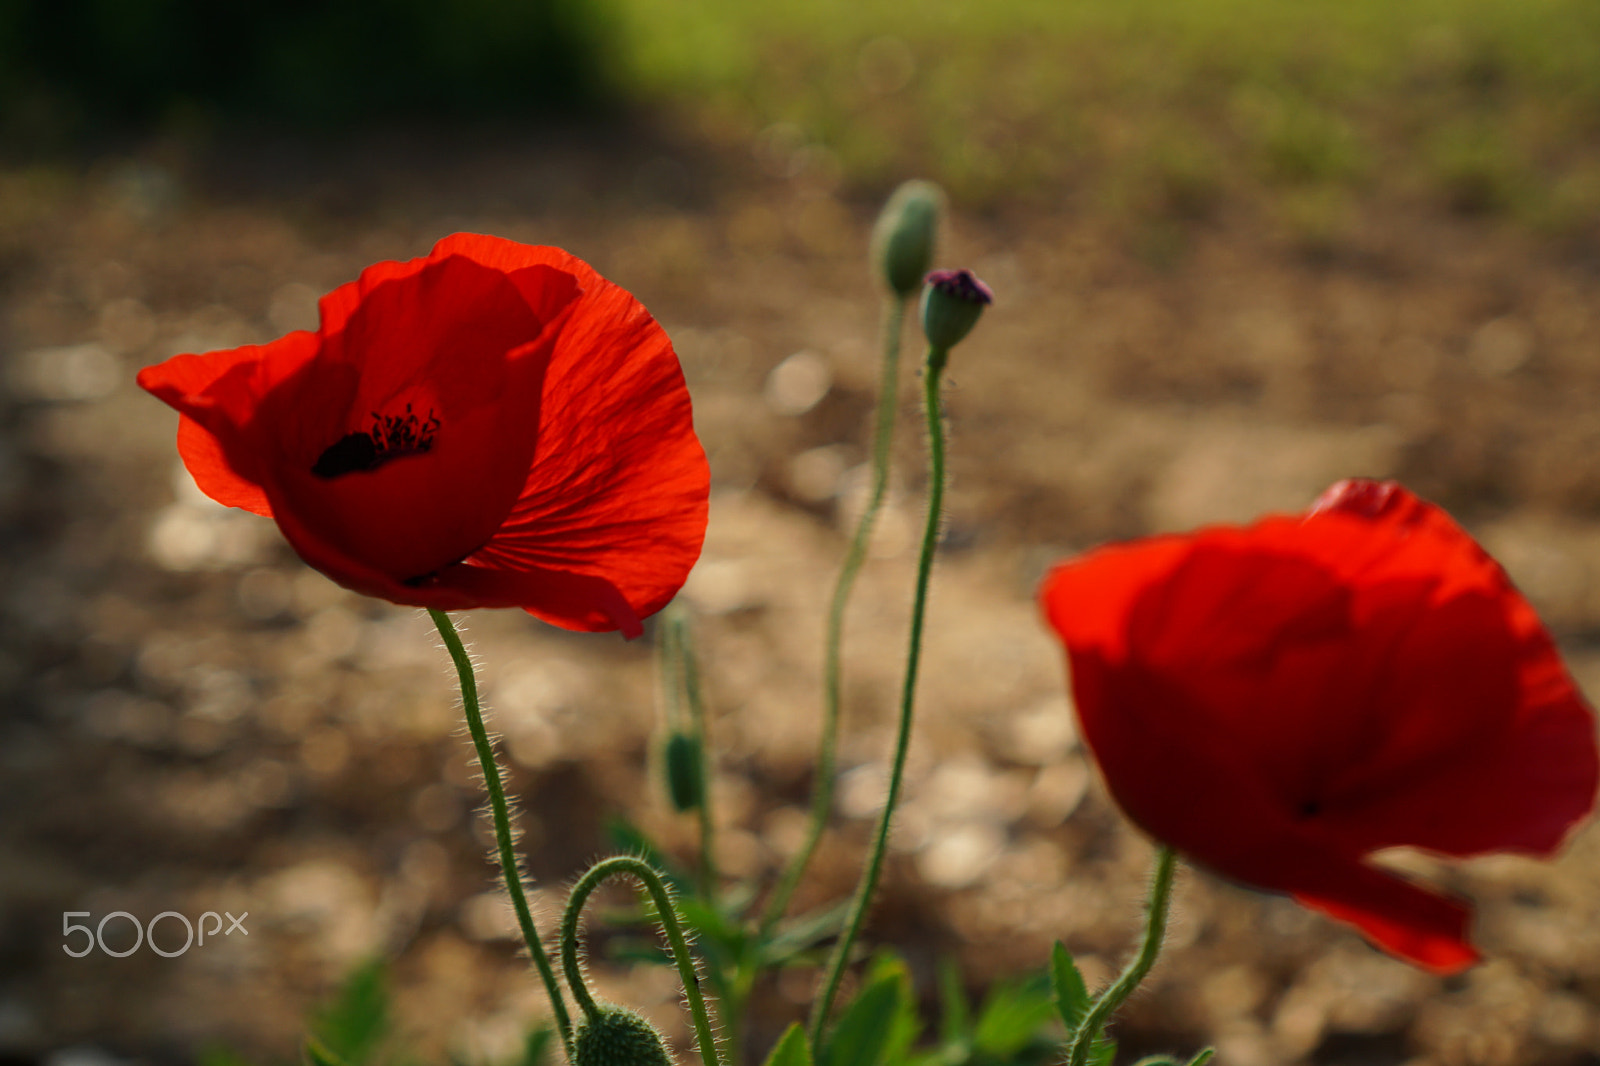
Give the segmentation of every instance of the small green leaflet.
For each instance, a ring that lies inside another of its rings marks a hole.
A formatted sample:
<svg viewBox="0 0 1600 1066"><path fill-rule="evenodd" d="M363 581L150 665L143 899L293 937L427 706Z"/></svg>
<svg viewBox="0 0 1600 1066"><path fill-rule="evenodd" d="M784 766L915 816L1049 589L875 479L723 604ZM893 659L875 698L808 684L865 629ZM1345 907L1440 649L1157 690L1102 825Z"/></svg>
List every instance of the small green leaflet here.
<svg viewBox="0 0 1600 1066"><path fill-rule="evenodd" d="M330 1051L314 1038L308 1038L303 1046L304 1060L311 1066L346 1066L344 1060Z"/></svg>
<svg viewBox="0 0 1600 1066"><path fill-rule="evenodd" d="M1089 993L1081 975L1064 945L1058 941L1053 948L1051 969L1056 1008L1060 1014L1069 1034L1075 1033L1090 1005Z"/></svg>
<svg viewBox="0 0 1600 1066"><path fill-rule="evenodd" d="M893 1026L899 991L894 977L871 984L844 1012L827 1045L824 1060L826 1066L877 1066L883 1057Z"/></svg>
<svg viewBox="0 0 1600 1066"><path fill-rule="evenodd" d="M920 1029L912 994L909 973L904 962L891 954L885 953L874 958L864 977L864 990L842 1013L821 1056L824 1066L875 1066L899 1061L916 1038Z"/></svg>
<svg viewBox="0 0 1600 1066"><path fill-rule="evenodd" d="M799 1022L790 1025L768 1056L765 1066L813 1066L813 1058L810 1046L804 1029Z"/></svg>
<svg viewBox="0 0 1600 1066"><path fill-rule="evenodd" d="M518 1066L545 1066L549 1062L552 1045L555 1039L555 1029L549 1024L539 1024L528 1032Z"/></svg>
<svg viewBox="0 0 1600 1066"><path fill-rule="evenodd" d="M966 995L959 967L952 959L945 958L940 961L938 972L941 1013L941 1043L948 1047L969 1048L971 1043L971 1024Z"/></svg>
<svg viewBox="0 0 1600 1066"><path fill-rule="evenodd" d="M1168 1055L1158 1054L1139 1059L1135 1066L1182 1066L1178 1060ZM1215 1054L1215 1048L1207 1047L1196 1054L1186 1066L1204 1066Z"/></svg>
<svg viewBox="0 0 1600 1066"><path fill-rule="evenodd" d="M1003 1061L1012 1059L1037 1038L1037 1034L1051 1019L1055 1012L1049 980L1042 973L1035 977L1019 981L1002 982L992 988L985 999L972 1033L972 1043L976 1050Z"/></svg>
<svg viewBox="0 0 1600 1066"><path fill-rule="evenodd" d="M318 1013L311 1026L317 1041L307 1044L307 1055L321 1054L333 1056L332 1062L360 1063L370 1059L387 1034L389 1025L389 1000L386 976L382 962L375 960L362 965L349 976L333 1003ZM323 1060L313 1058L320 1065Z"/></svg>

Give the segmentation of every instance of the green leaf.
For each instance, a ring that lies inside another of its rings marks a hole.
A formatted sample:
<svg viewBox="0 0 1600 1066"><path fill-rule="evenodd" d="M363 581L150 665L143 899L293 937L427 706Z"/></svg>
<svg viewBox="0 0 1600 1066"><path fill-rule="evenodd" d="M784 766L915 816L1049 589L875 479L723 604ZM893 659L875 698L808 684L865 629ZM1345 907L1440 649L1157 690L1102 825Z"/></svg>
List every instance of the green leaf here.
<svg viewBox="0 0 1600 1066"><path fill-rule="evenodd" d="M890 979L870 985L848 1006L831 1036L823 1054L823 1066L877 1066L883 1058L893 1028L898 989L894 980Z"/></svg>
<svg viewBox="0 0 1600 1066"><path fill-rule="evenodd" d="M1116 1055L1117 1047L1117 1041L1107 1037L1103 1037L1096 1040L1089 1057L1089 1062L1094 1066L1112 1066Z"/></svg>
<svg viewBox="0 0 1600 1066"><path fill-rule="evenodd" d="M198 1066L250 1066L250 1061L230 1048L223 1046L212 1046L203 1049L197 1060Z"/></svg>
<svg viewBox="0 0 1600 1066"><path fill-rule="evenodd" d="M869 966L863 982L863 991L843 1012L822 1056L824 1066L878 1066L882 1063L898 1061L915 1039L920 1029L912 996L909 973L904 962L891 953L878 955Z"/></svg>
<svg viewBox="0 0 1600 1066"><path fill-rule="evenodd" d="M374 960L357 968L348 978L333 1002L315 1017L311 1026L315 1039L307 1042L309 1056L312 1044L341 1060L359 1066L373 1054L387 1033L389 1021L389 1002L386 976L382 961Z"/></svg>
<svg viewBox="0 0 1600 1066"><path fill-rule="evenodd" d="M748 882L737 882L724 887L719 896L720 904L724 912L733 920L745 915L758 893L758 885Z"/></svg>
<svg viewBox="0 0 1600 1066"><path fill-rule="evenodd" d="M695 950L709 965L707 976L714 980L718 997L725 995L729 982L733 980L735 972L743 968L758 969L760 949L754 933L724 910L698 898L682 897L675 901L680 918L698 936L693 939Z"/></svg>
<svg viewBox="0 0 1600 1066"><path fill-rule="evenodd" d="M1196 1054L1189 1064L1189 1066L1205 1066L1216 1053L1215 1047L1206 1047Z"/></svg>
<svg viewBox="0 0 1600 1066"><path fill-rule="evenodd" d="M766 1059L765 1066L813 1066L813 1056L805 1030L800 1023L794 1022L785 1032Z"/></svg>
<svg viewBox="0 0 1600 1066"><path fill-rule="evenodd" d="M347 1066L344 1060L319 1042L313 1037L308 1037L303 1046L303 1059L311 1066Z"/></svg>
<svg viewBox="0 0 1600 1066"><path fill-rule="evenodd" d="M703 936L716 941L727 948L731 954L739 954L749 935L742 927L717 908L700 899L692 897L681 897L676 902L679 914L684 923Z"/></svg>
<svg viewBox="0 0 1600 1066"><path fill-rule="evenodd" d="M691 896L694 890L693 880L676 864L663 854L646 834L631 822L619 816L615 816L607 820L606 827L607 834L618 851L644 859L662 873L673 889L675 894L681 898Z"/></svg>
<svg viewBox="0 0 1600 1066"><path fill-rule="evenodd" d="M779 930L762 948L762 963L766 966L776 966L788 961L800 952L838 933L843 927L851 902L847 900L835 906L803 915L780 926Z"/></svg>
<svg viewBox="0 0 1600 1066"><path fill-rule="evenodd" d="M1054 1019L1056 1011L1049 978L1041 974L1028 980L998 984L987 995L973 1031L973 1044L977 1050L1003 1060L1010 1060L1036 1039L1041 1028Z"/></svg>
<svg viewBox="0 0 1600 1066"><path fill-rule="evenodd" d="M959 966L953 959L947 957L940 960L938 971L938 986L941 1009L940 1041L942 1045L955 1046L970 1044L972 1037L969 1010Z"/></svg>
<svg viewBox="0 0 1600 1066"><path fill-rule="evenodd" d="M1059 940L1054 946L1052 954L1051 974L1056 1007L1069 1033L1075 1033L1089 1008L1090 998L1086 985L1069 952Z"/></svg>
<svg viewBox="0 0 1600 1066"><path fill-rule="evenodd" d="M922 1027L908 965L902 958L892 952L884 951L874 957L866 975L869 981L893 979L897 982L898 995L890 1037L884 1053L885 1062L900 1063L921 1032Z"/></svg>
<svg viewBox="0 0 1600 1066"><path fill-rule="evenodd" d="M604 953L607 959L621 963L636 963L665 966L674 965L675 961L670 953L658 940L641 937L625 936L618 935L606 941Z"/></svg>
<svg viewBox="0 0 1600 1066"><path fill-rule="evenodd" d="M550 1056L550 1052L555 1036L555 1029L549 1023L541 1023L528 1032L520 1058L516 1060L518 1066L546 1066Z"/></svg>

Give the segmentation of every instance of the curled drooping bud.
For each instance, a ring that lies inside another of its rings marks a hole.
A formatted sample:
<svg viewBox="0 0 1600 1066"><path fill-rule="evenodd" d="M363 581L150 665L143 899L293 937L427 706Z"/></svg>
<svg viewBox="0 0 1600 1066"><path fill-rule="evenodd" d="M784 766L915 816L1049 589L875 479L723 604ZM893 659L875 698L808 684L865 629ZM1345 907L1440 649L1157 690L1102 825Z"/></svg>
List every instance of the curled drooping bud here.
<svg viewBox="0 0 1600 1066"><path fill-rule="evenodd" d="M935 184L922 180L913 180L904 183L893 193L880 214L873 230L871 252L874 268L883 284L899 299L908 299L915 294L924 274L931 265L936 241L939 217L944 201L942 190Z"/></svg>
<svg viewBox="0 0 1600 1066"><path fill-rule="evenodd" d="M616 1005L602 1004L597 1010L580 1021L575 1031L573 1048L574 1066L674 1066L674 1062L659 1032L639 1014Z"/></svg>
<svg viewBox="0 0 1600 1066"><path fill-rule="evenodd" d="M921 313L923 330L931 348L936 351L946 351L961 341L973 328L986 306L993 302L993 292L967 269L935 271L927 275L921 303Z"/></svg>
<svg viewBox="0 0 1600 1066"><path fill-rule="evenodd" d="M683 813L697 809L704 802L705 792L701 742L697 735L675 730L668 738L663 754L666 780L670 800L677 811Z"/></svg>

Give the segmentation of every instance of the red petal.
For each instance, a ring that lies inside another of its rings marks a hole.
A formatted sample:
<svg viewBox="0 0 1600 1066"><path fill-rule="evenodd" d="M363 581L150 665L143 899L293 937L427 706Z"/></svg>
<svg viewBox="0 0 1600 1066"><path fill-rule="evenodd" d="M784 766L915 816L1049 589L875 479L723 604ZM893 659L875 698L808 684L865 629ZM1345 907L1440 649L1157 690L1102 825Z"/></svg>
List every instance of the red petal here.
<svg viewBox="0 0 1600 1066"><path fill-rule="evenodd" d="M272 517L272 510L265 491L259 485L240 476L230 464L225 451L218 439L193 419L185 415L180 417L177 435L177 448L182 461L200 489L212 499L226 506L236 507L267 517Z"/></svg>
<svg viewBox="0 0 1600 1066"><path fill-rule="evenodd" d="M1475 961L1476 954L1466 940L1467 910L1461 905L1366 865L1314 821L1297 821L1285 807L1275 785L1248 753L1157 679L1121 675L1094 655L1072 655L1073 692L1087 739L1115 800L1131 818L1153 836L1225 877L1266 890L1291 893L1308 905L1356 926L1378 945L1395 954L1439 972L1452 972Z"/></svg>
<svg viewBox="0 0 1600 1066"><path fill-rule="evenodd" d="M1415 575L1430 566L1435 576L1429 595L1411 597L1412 622L1383 648L1384 662L1373 667L1372 716L1394 724L1343 780L1351 821L1364 823L1367 849L1403 843L1461 856L1505 849L1547 855L1559 847L1573 825L1591 811L1600 774L1592 712L1563 666L1550 636L1500 567L1441 510L1404 492L1405 503L1384 513L1401 542L1386 562L1365 570L1359 611L1370 617L1396 608L1384 605L1417 583Z"/></svg>
<svg viewBox="0 0 1600 1066"><path fill-rule="evenodd" d="M1244 529L1216 529L1102 549L1054 570L1041 588L1042 604L1069 651L1074 698L1084 731L1114 797L1135 822L1202 863L1248 883L1294 893L1323 911L1353 922L1386 948L1435 969L1454 970L1475 958L1464 939L1465 910L1359 862L1360 856L1391 845L1419 846L1461 856L1505 849L1549 853L1592 806L1600 772L1591 713L1562 667L1548 635L1500 569L1445 513L1395 486L1356 483L1330 493L1305 520L1269 519Z"/></svg>
<svg viewBox="0 0 1600 1066"><path fill-rule="evenodd" d="M445 569L421 591L424 595L443 597L461 595L481 606L518 606L563 627L588 632L620 631L629 640L643 635L642 619L618 589L603 578L581 573L532 568L510 571L465 564Z"/></svg>
<svg viewBox="0 0 1600 1066"><path fill-rule="evenodd" d="M368 288L338 334L326 338L320 359L269 397L260 414L263 425L295 426L285 441L284 459L270 488L275 503L299 515L298 537L322 540L324 551L292 536L302 554L337 555L361 560L365 567L402 582L424 578L470 554L493 536L521 489L541 434L541 390L551 347L578 292L573 277L544 267L536 276L543 310L556 309L554 316L540 320L507 276L458 256L448 256ZM311 472L321 453L341 438L372 426L374 416L408 412L423 420L437 418L440 424L429 450L326 479Z"/></svg>
<svg viewBox="0 0 1600 1066"><path fill-rule="evenodd" d="M673 597L699 556L707 519L709 469L693 427L690 399L677 359L663 330L635 298L563 251L519 247L517 263L532 265L534 257L578 277L585 294L557 342L546 376L539 449L512 512L495 537L468 561L490 571L552 571L595 580L618 592L639 618L656 612ZM552 584L547 594L521 604L533 614L554 624L579 629L616 629L612 608ZM519 286L534 280L533 271L521 268L510 276Z"/></svg>
<svg viewBox="0 0 1600 1066"><path fill-rule="evenodd" d="M271 512L263 482L268 461L249 432L260 398L281 380L313 358L319 348L316 335L304 331L292 333L266 346L247 346L200 355L182 354L139 371L138 384L179 411L178 451L201 490L219 502L269 516Z"/></svg>
<svg viewBox="0 0 1600 1066"><path fill-rule="evenodd" d="M1408 899L1399 899L1383 913L1311 896L1296 895L1296 901L1355 927L1374 943L1400 958L1442 976L1460 973L1479 962L1482 955L1471 945L1466 927L1470 919L1470 908L1411 886L1402 886L1411 888L1413 895Z"/></svg>
<svg viewBox="0 0 1600 1066"><path fill-rule="evenodd" d="M1296 901L1356 927L1380 948L1436 973L1449 974L1468 968L1480 958L1468 939L1471 911L1464 903L1421 888L1403 878L1319 846L1316 841L1289 840L1259 858L1259 866L1238 870L1234 875L1246 881L1293 894Z"/></svg>
<svg viewBox="0 0 1600 1066"><path fill-rule="evenodd" d="M396 578L377 569L358 556L347 553L329 542L305 524L305 516L291 508L281 506L281 500L274 517L282 533L304 562L331 578L344 587L363 594L406 605L432 607L443 610L466 609L477 604L459 602L437 603L416 598L413 590Z"/></svg>

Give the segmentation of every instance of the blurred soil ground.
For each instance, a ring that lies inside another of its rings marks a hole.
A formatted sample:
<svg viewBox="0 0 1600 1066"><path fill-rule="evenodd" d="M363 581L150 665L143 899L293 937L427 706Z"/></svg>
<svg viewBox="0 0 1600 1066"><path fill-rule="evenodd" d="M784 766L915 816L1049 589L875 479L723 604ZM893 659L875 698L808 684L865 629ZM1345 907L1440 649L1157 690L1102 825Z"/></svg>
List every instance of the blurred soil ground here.
<svg viewBox="0 0 1600 1066"><path fill-rule="evenodd" d="M61 1048L163 1064L224 1044L256 1062L290 1062L308 1010L365 957L390 958L404 1027L420 1061L494 1062L510 1055L541 1002L493 885L484 819L445 659L425 616L347 594L295 560L270 523L200 497L175 459L173 414L132 385L136 369L172 354L262 341L315 323L315 298L378 259L414 257L458 229L566 247L642 298L676 339L715 476L706 553L684 594L697 613L717 760L716 801L725 866L736 877L769 876L800 839L817 718L822 610L861 489L879 310L863 254L876 203L846 198L814 173L778 178L752 160L653 139L391 134L331 149L263 140L192 155L166 144L76 167L0 170L0 809L0 1052L7 1062L79 1062ZM1600 261L1594 232L1551 240L1486 219L1375 209L1319 247L1225 212L1165 230L1158 246L1089 214L1007 214L952 215L938 261L975 268L998 298L949 371L952 484L906 805L871 936L904 949L930 1001L936 960L955 955L972 987L1042 965L1059 937L1101 978L1133 943L1150 849L1109 806L1073 735L1057 649L1036 620L1031 589L1049 562L1103 540L1300 507L1342 475L1397 477L1447 506L1498 555L1550 622L1591 694L1600 683ZM1395 861L1476 900L1485 965L1447 982L1415 972L1299 907L1185 871L1171 946L1120 1030L1129 1053L1217 1045L1227 1066L1600 1063L1600 834L1585 830L1557 863L1492 858L1446 867L1413 855ZM513 611L467 620L522 808L523 848L548 930L564 886L606 847L604 819L618 812L688 854L693 828L670 813L649 767L658 718L650 643L557 632ZM846 893L882 789L924 480L909 382L890 506L850 616L840 814L800 905ZM60 949L61 913L248 911L249 937L218 938L179 957L69 958ZM602 990L682 1034L676 985L664 970L604 966L595 950ZM750 1052L761 1053L811 996L803 971L760 990Z"/></svg>

